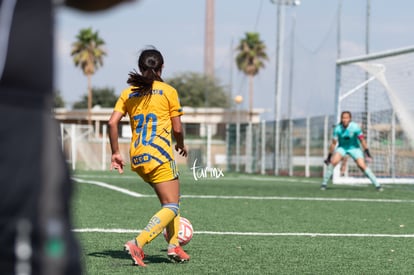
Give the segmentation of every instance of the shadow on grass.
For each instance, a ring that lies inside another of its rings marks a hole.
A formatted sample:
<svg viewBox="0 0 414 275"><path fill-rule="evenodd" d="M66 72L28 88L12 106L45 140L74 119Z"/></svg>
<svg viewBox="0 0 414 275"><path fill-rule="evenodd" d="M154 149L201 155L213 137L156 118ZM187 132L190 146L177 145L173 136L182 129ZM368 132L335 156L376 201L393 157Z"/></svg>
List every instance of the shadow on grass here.
<svg viewBox="0 0 414 275"><path fill-rule="evenodd" d="M127 253L123 251L115 250L106 250L104 251L90 253L86 255L89 256L100 258L107 258L109 257L115 259L131 259L131 256ZM146 253L144 260L145 263L171 263L171 262L167 257L166 255L147 255Z"/></svg>
<svg viewBox="0 0 414 275"><path fill-rule="evenodd" d="M335 191L342 192L340 191L349 192L355 192L353 191L360 192L372 191L376 192L376 190L374 186L357 186L335 185L331 185L333 184L329 185L328 186L326 190L321 190L322 194L324 192L331 192Z"/></svg>

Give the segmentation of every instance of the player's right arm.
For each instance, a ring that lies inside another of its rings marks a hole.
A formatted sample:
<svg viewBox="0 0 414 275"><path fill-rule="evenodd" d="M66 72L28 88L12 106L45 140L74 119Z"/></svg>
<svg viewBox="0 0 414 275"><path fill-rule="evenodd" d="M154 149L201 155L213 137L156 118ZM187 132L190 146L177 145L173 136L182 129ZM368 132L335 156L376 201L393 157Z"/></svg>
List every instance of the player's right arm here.
<svg viewBox="0 0 414 275"><path fill-rule="evenodd" d="M337 143L337 139L333 138L329 147L328 154L328 155L324 162L325 162L326 166L327 164L328 166L331 161L331 158L334 151L336 147Z"/></svg>
<svg viewBox="0 0 414 275"><path fill-rule="evenodd" d="M324 161L325 164L328 165L330 164L333 153L334 152L338 142L338 137L339 135L337 129L338 129L338 125L337 127L335 127L333 131L332 140L328 150L328 155L327 157Z"/></svg>
<svg viewBox="0 0 414 275"><path fill-rule="evenodd" d="M123 167L125 163L124 162L120 153L118 139L119 135L118 131L118 127L119 123L123 116L122 112L117 111L113 111L108 123L109 133L110 144L112 153L111 160L111 165L110 170L114 169L118 170L119 173L123 173Z"/></svg>
<svg viewBox="0 0 414 275"><path fill-rule="evenodd" d="M329 153L332 154L334 153L332 152L334 152L338 142L337 139L333 138L330 145L329 149Z"/></svg>

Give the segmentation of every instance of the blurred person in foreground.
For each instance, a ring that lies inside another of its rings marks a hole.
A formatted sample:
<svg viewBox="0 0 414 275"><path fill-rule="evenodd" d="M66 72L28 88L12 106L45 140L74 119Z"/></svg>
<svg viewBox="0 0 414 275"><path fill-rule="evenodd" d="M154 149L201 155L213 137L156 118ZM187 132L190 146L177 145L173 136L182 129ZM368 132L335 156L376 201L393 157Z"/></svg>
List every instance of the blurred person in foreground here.
<svg viewBox="0 0 414 275"><path fill-rule="evenodd" d="M328 166L324 175L321 190L326 190L328 182L332 175L334 168L344 157L348 155L353 158L359 168L369 179L375 187L377 191L383 191L383 189L377 180L374 174L366 164L364 157L364 154L368 162L371 161L372 157L369 150L360 126L356 123L352 121L352 114L348 111L343 111L341 114L341 122L334 128L332 141L329 149L329 153L325 163ZM363 152L361 149L361 145L364 150Z"/></svg>
<svg viewBox="0 0 414 275"><path fill-rule="evenodd" d="M0 135L0 268L0 274L44 274L48 275L73 274L82 274L82 269L78 244L71 230L70 203L72 191L72 183L58 139L59 135L57 124L51 112L54 100L53 87L54 24L53 13L54 4L65 4L73 8L88 11L105 9L123 1L80 0L76 1L28 0L0 0L0 115L3 119Z"/></svg>
<svg viewBox="0 0 414 275"><path fill-rule="evenodd" d="M179 175L174 158L173 148L182 156L187 157L187 151L184 145L184 139L181 121L182 110L177 91L171 86L163 82L161 76L164 64L164 59L160 52L153 48L142 50L139 57L138 66L140 73L134 71L129 73L128 83L130 87L124 90L118 100L109 121L109 135L112 153L111 162L111 169L117 169L119 173L123 173L124 161L121 155L118 142L118 129L120 120L128 113L130 120L132 135L129 152L130 156L131 169L153 188L161 204L161 208L149 221L147 225L136 238L125 243L124 248L131 256L135 265L145 266L143 247L155 238L166 228L169 237L168 242L167 256L174 262L184 262L189 261L190 257L180 246L178 238L180 215L179 211L180 189ZM175 147L172 142L173 135L176 142Z"/></svg>

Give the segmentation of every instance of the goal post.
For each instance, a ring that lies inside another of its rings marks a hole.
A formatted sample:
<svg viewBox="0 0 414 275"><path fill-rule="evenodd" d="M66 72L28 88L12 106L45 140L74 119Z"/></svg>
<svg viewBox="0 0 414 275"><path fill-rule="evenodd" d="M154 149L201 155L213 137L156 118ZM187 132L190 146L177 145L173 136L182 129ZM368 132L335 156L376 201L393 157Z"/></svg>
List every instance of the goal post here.
<svg viewBox="0 0 414 275"><path fill-rule="evenodd" d="M336 60L336 82L335 107L337 122L342 111L351 111L353 120L357 122L363 129L368 145L373 156L373 161L368 164L377 177L380 183L414 183L414 59L414 46L345 59ZM340 164L334 170L333 183L348 183L352 184L363 183L369 183L369 181L357 167L353 161L348 161L344 173L340 172Z"/></svg>

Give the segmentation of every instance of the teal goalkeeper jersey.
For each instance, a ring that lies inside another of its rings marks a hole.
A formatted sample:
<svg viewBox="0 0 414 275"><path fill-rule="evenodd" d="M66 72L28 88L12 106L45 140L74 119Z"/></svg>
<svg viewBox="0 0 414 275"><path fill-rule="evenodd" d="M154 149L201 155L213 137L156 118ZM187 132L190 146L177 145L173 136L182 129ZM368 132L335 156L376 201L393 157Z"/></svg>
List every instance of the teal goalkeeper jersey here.
<svg viewBox="0 0 414 275"><path fill-rule="evenodd" d="M358 124L352 121L351 121L346 129L341 123L336 126L333 132L333 139L337 140L338 144L338 147L341 147L345 149L360 148L360 142L359 138L363 137L363 135L362 130Z"/></svg>

